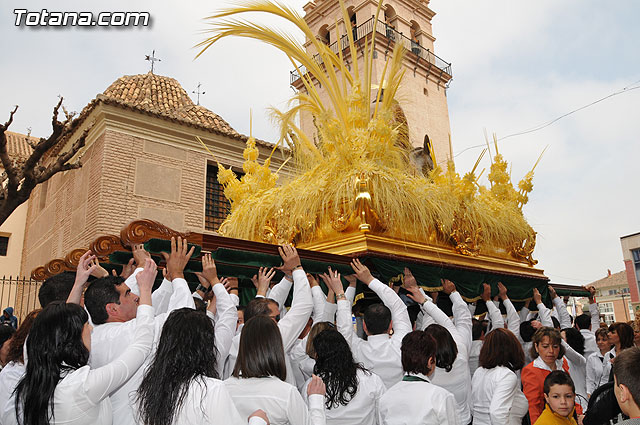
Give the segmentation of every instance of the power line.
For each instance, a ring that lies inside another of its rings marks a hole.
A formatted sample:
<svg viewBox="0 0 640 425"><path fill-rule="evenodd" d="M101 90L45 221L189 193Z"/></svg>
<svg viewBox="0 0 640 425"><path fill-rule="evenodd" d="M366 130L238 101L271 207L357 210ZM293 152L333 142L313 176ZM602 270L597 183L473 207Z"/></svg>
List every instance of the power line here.
<svg viewBox="0 0 640 425"><path fill-rule="evenodd" d="M547 122L527 130L507 135L497 139L499 141L513 137L530 133L543 129L553 124L561 119L587 108L615 96L635 90L640 88L640 85L634 87L635 84L640 83L640 79L618 91L617 91L583 106L573 110ZM486 146L486 144L477 144L479 145L470 146L455 154L454 158L469 150Z"/></svg>

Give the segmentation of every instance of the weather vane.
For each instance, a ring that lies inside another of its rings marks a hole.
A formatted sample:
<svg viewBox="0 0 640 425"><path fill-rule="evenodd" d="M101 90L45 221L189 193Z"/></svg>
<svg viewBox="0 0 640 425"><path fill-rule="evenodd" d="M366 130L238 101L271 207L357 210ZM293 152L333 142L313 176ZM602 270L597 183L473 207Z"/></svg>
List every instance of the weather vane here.
<svg viewBox="0 0 640 425"><path fill-rule="evenodd" d="M151 62L151 72L153 75L154 69L154 63L157 61L161 61L161 59L155 57L155 50L153 50L152 53L152 55L145 55L145 60Z"/></svg>
<svg viewBox="0 0 640 425"><path fill-rule="evenodd" d="M197 90L192 91L193 94L197 94L197 105L199 105L199 98L201 94L203 95L207 92L203 91L200 91L201 85L200 81L197 86Z"/></svg>

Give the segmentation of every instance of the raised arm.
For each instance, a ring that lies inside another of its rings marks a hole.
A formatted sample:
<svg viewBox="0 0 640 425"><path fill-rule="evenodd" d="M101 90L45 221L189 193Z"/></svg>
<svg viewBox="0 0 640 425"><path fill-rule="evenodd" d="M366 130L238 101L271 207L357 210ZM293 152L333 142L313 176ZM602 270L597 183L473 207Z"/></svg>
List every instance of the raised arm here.
<svg viewBox="0 0 640 425"><path fill-rule="evenodd" d="M555 290L552 286L549 286L550 295L551 295L553 303L556 309L558 315L558 319L560 323L560 328L563 329L567 328L572 327L571 318L567 310L566 305L560 296L558 296Z"/></svg>
<svg viewBox="0 0 640 425"><path fill-rule="evenodd" d="M338 330L343 336L349 344L356 359L358 358L359 353L358 346L364 342L356 334L353 328L352 321L351 303L346 298L340 278L340 273L329 269L329 273L327 278L323 277L327 285L335 294L337 304L336 325Z"/></svg>
<svg viewBox="0 0 640 425"><path fill-rule="evenodd" d="M507 327L519 340L520 337L520 317L513 304L508 297L507 293L507 289L500 281L498 284L499 291L499 295L501 298L506 309Z"/></svg>
<svg viewBox="0 0 640 425"><path fill-rule="evenodd" d="M285 307L285 303L293 285L294 281L292 276L285 273L285 275L282 280L271 289L268 294L267 297L277 302L280 310L281 310ZM270 277L269 281L272 279Z"/></svg>
<svg viewBox="0 0 640 425"><path fill-rule="evenodd" d="M326 302L326 298L322 289L315 278L311 274L307 274L307 278L310 283L313 303L313 307L312 320L313 324L317 323L324 320L324 310Z"/></svg>
<svg viewBox="0 0 640 425"><path fill-rule="evenodd" d="M452 307L455 326L461 338L459 342L462 342L467 348L467 353L470 348L472 343L472 317L465 301L461 297L460 293L456 289L455 284L447 279L442 279L443 291L450 296L449 297L452 302ZM498 316L501 316L498 309Z"/></svg>
<svg viewBox="0 0 640 425"><path fill-rule="evenodd" d="M537 288L533 288L533 299L537 306L538 310L538 320L543 326L548 327L553 327L553 323L551 319L551 313L550 309L545 306L542 302L542 298Z"/></svg>
<svg viewBox="0 0 640 425"><path fill-rule="evenodd" d="M214 293L217 318L214 324L215 332L215 345L217 352L218 367L220 376L222 376L223 367L230 350L233 338L235 334L238 316L237 315L237 309L234 302L224 286L223 282L219 280L215 263L210 254L205 254L202 259L203 269L202 275L210 284Z"/></svg>
<svg viewBox="0 0 640 425"><path fill-rule="evenodd" d="M488 316L490 323L490 328L488 332L495 329L499 327L504 327L504 321L498 307L491 301L491 288L489 284L483 283L483 291L481 297L486 305Z"/></svg>
<svg viewBox="0 0 640 425"><path fill-rule="evenodd" d="M451 334L455 341L462 340L462 338L452 320L441 310L437 306L430 298L426 297L417 286L410 286L406 288L408 292L408 296L419 304L420 304L422 312L427 316L430 316L438 324L446 328Z"/></svg>
<svg viewBox="0 0 640 425"><path fill-rule="evenodd" d="M412 327L407 310L407 308L396 292L372 276L369 269L357 259L354 259L351 264L359 280L369 286L370 289L376 293L386 307L390 309L391 313L393 330L392 340L400 344L403 337L407 334L412 331Z"/></svg>
<svg viewBox="0 0 640 425"><path fill-rule="evenodd" d="M102 367L90 370L83 386L89 400L97 404L131 378L141 366L151 350L154 337L154 328L153 324L154 314L151 304L151 291L156 273L156 264L150 259L146 259L144 270L137 275L137 280L140 292L136 321L136 327L133 341L117 359Z"/></svg>
<svg viewBox="0 0 640 425"><path fill-rule="evenodd" d="M597 303L595 299L596 290L594 286L589 286L585 288L590 292L589 299L589 310L591 318L591 328L590 330L593 334L599 328L600 324L600 314Z"/></svg>
<svg viewBox="0 0 640 425"><path fill-rule="evenodd" d="M308 280L306 274L302 268L297 251L292 245L284 245L278 248L281 256L284 262L280 269L287 274L292 274L294 285L294 293L291 308L285 316L277 323L282 336L285 354L289 351L306 325L313 309L313 304L311 292Z"/></svg>
<svg viewBox="0 0 640 425"><path fill-rule="evenodd" d="M74 284L70 292L66 302L69 303L80 304L83 293L86 288L89 276L97 269L98 265L95 254L94 256L89 249L80 258L77 266Z"/></svg>

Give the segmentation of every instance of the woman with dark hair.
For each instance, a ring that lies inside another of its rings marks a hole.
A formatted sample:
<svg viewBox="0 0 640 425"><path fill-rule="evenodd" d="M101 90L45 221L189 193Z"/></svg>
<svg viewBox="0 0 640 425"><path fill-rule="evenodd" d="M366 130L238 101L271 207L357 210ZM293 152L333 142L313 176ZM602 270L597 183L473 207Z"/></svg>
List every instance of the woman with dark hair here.
<svg viewBox="0 0 640 425"><path fill-rule="evenodd" d="M443 293L448 294L452 302L452 308L454 317L453 321L428 298L420 290L417 286L405 288L409 291L408 296L421 305L421 309L426 318L430 317L436 322L427 327L425 332L433 337L438 342L435 355L436 367L430 381L455 395L456 408L461 424L467 424L471 422L470 398L471 394L471 376L468 362L472 340L472 325L471 314L466 303L457 291L454 282L442 279Z"/></svg>
<svg viewBox="0 0 640 425"><path fill-rule="evenodd" d="M564 356L565 352L565 348L562 344L562 338L559 330L549 327L542 327L536 331L532 338L531 356L534 360L522 369L521 376L523 391L529 403L529 410L530 420L533 425L544 409L545 403L543 388L545 378L554 370L563 370L568 373L570 373L569 365L567 360Z"/></svg>
<svg viewBox="0 0 640 425"><path fill-rule="evenodd" d="M4 416L13 416L15 421L15 407L13 402L9 402L12 393L25 372L24 349L24 344L36 317L42 310L38 309L32 311L25 317L8 344L7 363L0 373L0 423L5 423Z"/></svg>
<svg viewBox="0 0 640 425"><path fill-rule="evenodd" d="M603 363L604 363L602 379L603 381L608 382L613 380L612 374L611 374L613 359L623 350L634 346L634 332L632 327L626 323L622 322L615 322L608 327L608 342L613 348L604 355Z"/></svg>
<svg viewBox="0 0 640 425"><path fill-rule="evenodd" d="M576 395L576 401L582 406L583 410L587 410L588 400L586 388L586 358L584 357L585 345L585 339L580 331L572 327L561 330L562 342L566 352L565 355L568 362L571 377L574 383Z"/></svg>
<svg viewBox="0 0 640 425"><path fill-rule="evenodd" d="M401 348L401 361L405 375L401 381L390 388L380 399L379 414L379 421L380 425L401 424L442 425L461 425L454 396L449 391L431 383L431 378L436 368L436 340L425 331L413 331L403 338Z"/></svg>
<svg viewBox="0 0 640 425"><path fill-rule="evenodd" d="M153 361L147 369L137 393L137 404L139 408L139 422L148 425L195 424L233 424L246 423L237 411L225 386L219 379L217 368L217 354L214 343L215 333L213 324L207 315L190 308L184 308L172 311L164 324Z"/></svg>
<svg viewBox="0 0 640 425"><path fill-rule="evenodd" d="M244 324L240 338L237 358L232 376L224 382L241 417L247 417L257 408L264 410L273 424L309 425L325 424L324 398L325 389L321 379L314 375L307 389L309 397L309 410L295 386L285 382L287 371L281 334L276 322L268 316L258 315L250 319Z"/></svg>
<svg viewBox="0 0 640 425"><path fill-rule="evenodd" d="M315 361L314 373L322 379L326 386L325 404L327 424L362 425L377 424L379 399L386 390L382 380L379 376L369 371L362 365L354 361L352 353L348 344L344 337L336 329L328 329L319 333L313 340L313 353Z"/></svg>
<svg viewBox="0 0 640 425"><path fill-rule="evenodd" d="M151 306L151 291L156 273L156 264L148 258L143 271L136 275L140 293L134 342L114 362L93 370L87 365L91 343L91 327L88 323L88 314L81 306L57 301L50 304L36 317L26 344L28 359L25 376L19 383L14 394L16 415L21 425L46 425L60 423L79 425L84 424L108 425L112 423L112 411L108 395L127 381L140 367L149 353L153 342L154 330L153 324L154 312Z"/></svg>
<svg viewBox="0 0 640 425"><path fill-rule="evenodd" d="M479 357L479 367L472 378L472 386L471 405L474 425L491 425L502 424L519 425L526 414L528 409L528 401L520 389L521 384L517 373L524 365L524 354L521 344L512 332L503 328L498 328L486 335Z"/></svg>

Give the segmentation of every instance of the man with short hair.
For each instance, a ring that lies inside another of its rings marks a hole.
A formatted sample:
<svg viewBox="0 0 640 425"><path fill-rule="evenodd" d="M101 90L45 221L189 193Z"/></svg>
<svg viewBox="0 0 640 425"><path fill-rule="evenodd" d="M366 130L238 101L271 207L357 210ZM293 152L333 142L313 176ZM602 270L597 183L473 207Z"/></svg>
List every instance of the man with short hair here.
<svg viewBox="0 0 640 425"><path fill-rule="evenodd" d="M383 304L375 304L368 307L364 314L364 331L368 336L367 341L360 339L353 330L351 304L346 298L339 274L334 271L330 271L331 289L334 291L338 306L337 315L337 327L339 331L345 338L351 347L355 361L360 362L367 368L381 377L386 387L390 388L401 380L403 375L400 350L403 337L410 332L412 328L406 306L394 290L373 277L368 268L361 263L358 259L354 259L351 264L358 279L367 285L382 300ZM393 329L393 335L390 334Z"/></svg>
<svg viewBox="0 0 640 425"><path fill-rule="evenodd" d="M637 364L640 364L640 348L634 347L620 352L613 363L614 385L614 392L621 410L629 419L618 423L618 425L636 425L640 424L640 369Z"/></svg>
<svg viewBox="0 0 640 425"><path fill-rule="evenodd" d="M116 360L133 341L136 319L136 313L139 297L132 290L122 277L108 276L93 281L88 287L84 295L85 305L94 324L91 340L91 351L90 364L92 368L98 368ZM155 318L155 326L154 347L160 338L163 324L171 311L184 307L195 308L191 292L184 278L183 271L195 248L188 249L187 241L178 236L177 241L172 237L170 254L163 253L166 263L166 281L154 292L164 291L170 294L165 313L157 314ZM113 414L113 424L132 425L136 424L134 407L130 395L137 391L151 354L145 363L128 382L111 395ZM137 269L131 277L135 278ZM157 295L153 302L156 303Z"/></svg>

